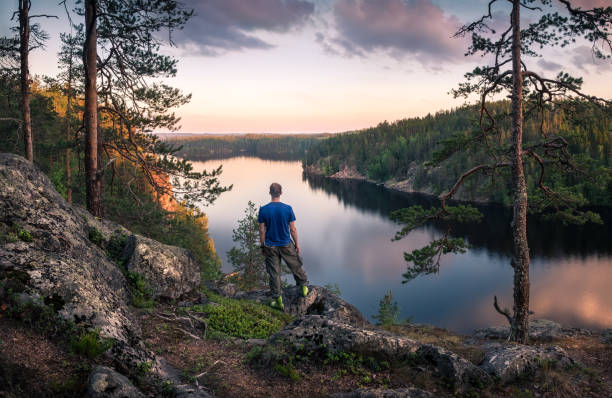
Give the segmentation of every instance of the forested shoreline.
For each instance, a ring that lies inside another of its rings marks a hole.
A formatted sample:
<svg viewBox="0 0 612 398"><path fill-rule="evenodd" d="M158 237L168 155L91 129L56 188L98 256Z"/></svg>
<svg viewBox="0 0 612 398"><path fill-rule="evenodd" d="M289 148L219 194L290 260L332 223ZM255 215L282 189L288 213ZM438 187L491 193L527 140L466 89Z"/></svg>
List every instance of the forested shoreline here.
<svg viewBox="0 0 612 398"><path fill-rule="evenodd" d="M303 161L304 172L342 179L365 179L375 183L383 184L388 188L406 192L419 192L436 196L449 190L468 165L478 161L470 151L462 151L451 159L442 159L444 142L477 134L478 110L475 106L464 106L419 118L407 118L390 123L386 121L367 129L334 135L321 141L307 153ZM543 178L554 188L571 189L585 197L590 204L598 206L612 206L612 154L611 109L579 102L568 102L560 106L548 115L543 123L544 127L567 140L569 153L580 168L579 172L565 174L552 170ZM480 202L494 202L509 205L511 200L508 186L500 183L493 178L480 177L465 181L457 195L457 199ZM510 127L507 118L510 108L509 102L499 101L488 105L501 127L500 139L509 134ZM539 115L532 114L525 118L525 141L527 145L538 137L540 126ZM533 190L539 177L537 167L530 161L526 159L528 188ZM435 163L437 157L444 161L439 164Z"/></svg>
<svg viewBox="0 0 612 398"><path fill-rule="evenodd" d="M177 155L193 161L204 161L214 159L222 159L239 156L252 156L270 160L301 160L311 148L315 146L322 140L332 135L327 133L319 134L250 134L228 135L196 135L187 137L183 136L174 137L170 134L165 135L163 139L181 147Z"/></svg>

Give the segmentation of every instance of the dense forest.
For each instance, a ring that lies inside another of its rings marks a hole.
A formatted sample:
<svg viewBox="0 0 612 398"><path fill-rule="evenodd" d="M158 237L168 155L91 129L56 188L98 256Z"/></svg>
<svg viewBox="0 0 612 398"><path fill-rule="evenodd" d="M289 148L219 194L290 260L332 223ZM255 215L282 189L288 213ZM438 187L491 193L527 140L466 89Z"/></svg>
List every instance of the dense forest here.
<svg viewBox="0 0 612 398"><path fill-rule="evenodd" d="M329 176L345 169L350 169L372 181L389 183L405 181L411 190L437 195L449 189L467 166L479 160L473 158L478 151L461 151L453 157L438 163L431 162L445 157L441 151L445 141L478 134L478 110L473 106L464 106L455 109L421 117L404 119L391 123L386 121L374 127L358 131L342 133L321 141L307 153L303 163L307 170ZM553 187L571 186L582 194L594 205L612 205L612 179L610 171L612 164L612 110L580 102L560 104L546 114L542 127L551 134L561 136L569 142L568 150L584 173L562 173L558 170L553 170L545 176L547 182ZM495 178L488 179L482 178L466 180L459 195L460 199L472 199L498 202L508 204L511 198L507 187L496 184ZM502 127L498 139L502 140L510 134L510 123L508 119L510 104L506 100L490 104L489 108ZM525 120L525 145L536 139L539 133L541 119L538 114L528 114ZM537 169L528 165L528 186L533 189L537 181Z"/></svg>
<svg viewBox="0 0 612 398"><path fill-rule="evenodd" d="M216 135L196 135L191 137L179 136L174 139L170 133L164 138L181 147L177 154L190 160L204 161L211 159L222 159L237 156L252 156L272 160L301 160L309 150L323 139L330 136L330 134L290 135L272 134Z"/></svg>

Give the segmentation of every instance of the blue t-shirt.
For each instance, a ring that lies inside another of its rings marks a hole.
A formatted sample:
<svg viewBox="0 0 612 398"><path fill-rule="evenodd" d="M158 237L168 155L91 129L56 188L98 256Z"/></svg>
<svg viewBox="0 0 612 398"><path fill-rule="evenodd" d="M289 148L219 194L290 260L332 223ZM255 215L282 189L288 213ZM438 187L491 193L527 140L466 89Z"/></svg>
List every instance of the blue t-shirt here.
<svg viewBox="0 0 612 398"><path fill-rule="evenodd" d="M290 206L281 202L271 202L266 205L259 208L258 223L265 223L266 230L265 235L265 246L287 246L291 241L289 226L289 223L296 220L293 210Z"/></svg>

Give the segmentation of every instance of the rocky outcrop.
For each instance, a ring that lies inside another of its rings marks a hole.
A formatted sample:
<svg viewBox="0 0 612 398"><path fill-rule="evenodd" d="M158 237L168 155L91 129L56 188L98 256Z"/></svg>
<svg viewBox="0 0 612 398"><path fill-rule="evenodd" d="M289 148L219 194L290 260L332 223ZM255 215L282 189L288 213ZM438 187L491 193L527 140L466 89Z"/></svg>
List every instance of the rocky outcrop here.
<svg viewBox="0 0 612 398"><path fill-rule="evenodd" d="M612 329L606 329L601 332L601 341L605 344L612 344Z"/></svg>
<svg viewBox="0 0 612 398"><path fill-rule="evenodd" d="M339 179L365 180L366 180L366 177L364 176L353 166L349 167L345 166L337 172L331 175L330 178Z"/></svg>
<svg viewBox="0 0 612 398"><path fill-rule="evenodd" d="M189 251L178 247L166 245L139 235L131 235L128 239L122 254L127 270L141 274L150 287L154 299L177 299L199 289L201 281L199 265Z"/></svg>
<svg viewBox="0 0 612 398"><path fill-rule="evenodd" d="M301 345L307 350L317 351L323 349L330 352L356 352L368 356L372 356L384 360L393 359L399 361L406 359L420 347L419 343L411 339L394 335L383 331L365 329L327 318L320 315L309 315L298 319L271 337L270 341L274 343L288 342L294 345Z"/></svg>
<svg viewBox="0 0 612 398"><path fill-rule="evenodd" d="M508 345L495 348L486 353L485 358L481 366L488 373L503 383L509 382L525 374L535 371L538 367L551 366L566 368L570 367L576 364L567 354L564 350L556 346L550 347L527 346L521 345Z"/></svg>
<svg viewBox="0 0 612 398"><path fill-rule="evenodd" d="M307 315L297 320L274 335L269 340L274 344L288 344L301 347L306 350L332 352L352 352L382 360L402 362L407 360L417 366L424 365L456 389L461 390L471 385L488 385L491 381L487 373L470 362L447 350L433 345L423 344L409 338L395 335L381 330L371 330L353 326L318 315Z"/></svg>
<svg viewBox="0 0 612 398"><path fill-rule="evenodd" d="M130 382L128 378L105 366L96 366L92 372L89 379L88 387L85 398L144 398L145 396Z"/></svg>
<svg viewBox="0 0 612 398"><path fill-rule="evenodd" d="M301 296L299 289L295 286L283 289L283 301L285 305L285 312L300 317L307 315L319 315L323 318L339 322L358 327L367 327L371 325L358 309L327 289L323 287L311 285L309 288L309 294L305 298ZM267 304L273 299L268 290L262 290L247 292L237 290L235 285L226 283L219 285L208 285L211 289L219 294L229 297L240 299L247 299Z"/></svg>
<svg viewBox="0 0 612 398"><path fill-rule="evenodd" d="M109 258L109 253L114 251L119 255L129 231L117 224L91 216L85 209L68 204L55 190L48 178L32 163L19 156L11 154L0 154L0 298L17 306L32 305L52 311L56 319L75 324L82 329L99 329L101 338L113 340L114 344L107 354L112 358L118 370L132 371L138 363L153 361L155 357L142 345L140 325L133 319L129 306L131 294L130 287L120 267ZM192 290L199 285L199 269L189 254L183 250L134 236L138 254L128 253L132 269L145 273L150 281L157 281L172 276L175 284L168 295L175 295ZM177 270L189 270L188 276L176 276ZM149 260L149 253L155 253L156 260ZM151 269L145 269L144 264L151 264ZM160 296L167 291L159 288ZM159 264L167 264L168 270ZM118 249L117 242L123 242Z"/></svg>
<svg viewBox="0 0 612 398"><path fill-rule="evenodd" d="M33 164L18 156L9 154L0 154L0 226L6 242L0 246L0 278L5 286L10 286L12 292L20 292L19 300L50 304L60 317L86 326L100 329L102 338L111 338L120 343L132 345L140 334L139 326L130 319L128 307L129 297L129 288L120 269L108 259L104 251L89 239L90 227L89 223L90 217L76 211L56 192L48 178ZM0 293L8 294L8 290Z"/></svg>
<svg viewBox="0 0 612 398"><path fill-rule="evenodd" d="M589 330L577 328L564 327L557 323L546 319L535 319L530 321L529 326L529 339L533 341L544 342L549 342L563 338L579 336L588 336L593 333ZM483 339L507 339L510 332L509 326L497 326L493 327L478 329L473 333L475 337Z"/></svg>
<svg viewBox="0 0 612 398"><path fill-rule="evenodd" d="M300 297L297 287L283 288L283 300L285 304L285 311L298 317L295 321L269 338L267 344L298 347L302 350L325 353L352 352L382 360L398 362L409 361L418 366L424 366L458 390L462 390L472 385L488 385L492 380L487 373L470 362L451 352L440 347L420 343L412 339L374 328L357 309L327 289L317 286L311 286L307 297ZM215 292L229 297L254 300L263 303L268 303L272 298L267 290L247 292L239 292L233 284L208 285Z"/></svg>
<svg viewBox="0 0 612 398"><path fill-rule="evenodd" d="M416 388L385 389L381 388L363 388L347 393L333 394L333 398L436 398L436 396L426 391Z"/></svg>

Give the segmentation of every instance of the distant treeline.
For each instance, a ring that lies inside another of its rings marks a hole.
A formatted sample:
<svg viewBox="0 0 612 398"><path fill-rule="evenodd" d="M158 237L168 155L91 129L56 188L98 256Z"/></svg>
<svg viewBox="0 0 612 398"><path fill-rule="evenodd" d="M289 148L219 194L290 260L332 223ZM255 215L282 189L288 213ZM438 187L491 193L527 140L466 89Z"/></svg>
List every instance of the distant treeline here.
<svg viewBox="0 0 612 398"><path fill-rule="evenodd" d="M478 125L479 110L472 106L466 106L422 117L405 119L390 123L385 121L377 126L359 131L338 134L320 141L318 145L309 149L303 165L310 170L329 176L346 169L357 172L370 180L382 182L407 181L411 190L437 195L449 189L461 174L481 161L482 151L464 150L435 167L426 167L428 163L441 148L440 142L461 135L475 135L480 133ZM564 189L569 186L581 193L594 205L612 205L612 179L610 170L612 165L612 109L606 109L580 102L572 102L549 109L542 122L540 115L526 113L524 124L524 146L529 145L538 136L541 127L552 136L562 136L569 142L568 148L576 163L585 173L566 173L559 171L552 171L545 176L545 181L552 189ZM475 199L509 204L511 199L505 181L501 183L483 178L473 178L466 181L459 195L461 199ZM506 101L500 101L489 105L490 110L500 126L498 135L490 138L499 141L510 134L509 112L510 104ZM528 182L529 188L534 188L539 176L539 167L527 161Z"/></svg>
<svg viewBox="0 0 612 398"><path fill-rule="evenodd" d="M221 159L239 156L252 156L272 160L302 160L310 149L318 144L321 140L330 136L330 134L304 134L296 135L266 134L246 134L244 135L225 135L221 136L215 135L198 135L190 137L180 136L175 138L167 135L163 138L183 147L177 152L178 156L194 161L203 161L213 159Z"/></svg>

